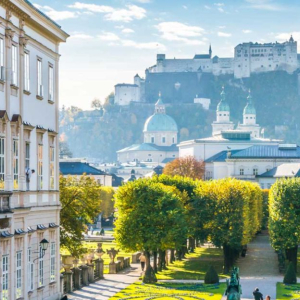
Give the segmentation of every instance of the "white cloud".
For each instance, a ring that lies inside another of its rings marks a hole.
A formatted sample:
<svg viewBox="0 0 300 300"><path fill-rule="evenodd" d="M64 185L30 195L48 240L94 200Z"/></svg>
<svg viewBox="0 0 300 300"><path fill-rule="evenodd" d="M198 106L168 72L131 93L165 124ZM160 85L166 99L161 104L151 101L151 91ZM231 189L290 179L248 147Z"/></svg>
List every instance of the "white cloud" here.
<svg viewBox="0 0 300 300"><path fill-rule="evenodd" d="M163 50L167 50L166 49L165 45L164 45L160 43L154 42L140 43L130 40L121 40L122 46L129 47L138 48L136 49L141 49L156 50L154 49L165 51Z"/></svg>
<svg viewBox="0 0 300 300"><path fill-rule="evenodd" d="M93 37L93 36L81 33L73 33L75 34L71 34L70 39L83 39L87 40L88 39L92 39Z"/></svg>
<svg viewBox="0 0 300 300"><path fill-rule="evenodd" d="M52 8L48 6L43 6L36 4L34 4L35 7L43 12L50 18L55 21L63 20L68 19L77 18L78 16L79 15L75 12L67 11L57 11Z"/></svg>
<svg viewBox="0 0 300 300"><path fill-rule="evenodd" d="M189 8L185 5L182 6L182 7L187 10Z"/></svg>
<svg viewBox="0 0 300 300"><path fill-rule="evenodd" d="M214 5L219 7L224 6L224 3L214 3Z"/></svg>
<svg viewBox="0 0 300 300"><path fill-rule="evenodd" d="M222 29L226 28L226 26L218 26L218 28Z"/></svg>
<svg viewBox="0 0 300 300"><path fill-rule="evenodd" d="M115 33L109 32L105 32L105 30L102 34L97 36L99 38L102 40L109 41L119 41L120 39Z"/></svg>
<svg viewBox="0 0 300 300"><path fill-rule="evenodd" d="M230 33L220 32L219 30L218 35L220 37L229 37L233 34Z"/></svg>
<svg viewBox="0 0 300 300"><path fill-rule="evenodd" d="M131 34L129 33L134 33L134 30L129 28L125 28L121 31L124 33Z"/></svg>
<svg viewBox="0 0 300 300"><path fill-rule="evenodd" d="M161 38L171 41L180 41L186 44L193 45L200 45L204 44L204 42L200 40L196 39L192 39L190 38L198 37L202 36L204 32L205 32L203 28L196 26L192 26L186 25L182 23L176 22L161 22L163 23L159 23L156 27L161 34Z"/></svg>
<svg viewBox="0 0 300 300"><path fill-rule="evenodd" d="M283 7L279 5L274 3L273 0L246 0L250 5L251 8L262 10L277 11L283 10L284 9Z"/></svg>
<svg viewBox="0 0 300 300"><path fill-rule="evenodd" d="M252 33L252 30L251 30L245 29L247 30L242 30L242 32L246 34L251 33Z"/></svg>
<svg viewBox="0 0 300 300"><path fill-rule="evenodd" d="M152 1L150 0L134 0L136 2L143 3L146 4L144 3L149 3Z"/></svg>
<svg viewBox="0 0 300 300"><path fill-rule="evenodd" d="M211 7L207 5L204 5L204 9L205 8L209 10L211 9Z"/></svg>
<svg viewBox="0 0 300 300"><path fill-rule="evenodd" d="M279 33L275 36L278 41L280 42L284 42L290 39L291 35L293 36L294 40L300 41L300 32L291 32L287 33Z"/></svg>
<svg viewBox="0 0 300 300"><path fill-rule="evenodd" d="M113 21L130 22L134 20L138 20L142 19L146 17L146 11L144 8L134 5L126 5L126 8L114 8L110 6L103 5L89 4L79 2L75 2L73 5L69 5L70 8L85 10L94 13L103 13L106 20Z"/></svg>
<svg viewBox="0 0 300 300"><path fill-rule="evenodd" d="M217 11L221 11L219 12L224 13L224 9L221 7L216 8L219 10Z"/></svg>

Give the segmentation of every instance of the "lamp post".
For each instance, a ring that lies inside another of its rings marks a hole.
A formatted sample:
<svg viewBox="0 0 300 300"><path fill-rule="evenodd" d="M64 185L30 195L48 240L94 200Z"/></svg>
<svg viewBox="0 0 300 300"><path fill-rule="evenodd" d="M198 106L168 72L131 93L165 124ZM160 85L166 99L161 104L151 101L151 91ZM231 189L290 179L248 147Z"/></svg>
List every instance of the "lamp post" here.
<svg viewBox="0 0 300 300"><path fill-rule="evenodd" d="M40 243L40 251L36 252L33 253L39 253L39 256L32 262L34 262L39 259L43 258L45 254L45 252L48 248L49 243L45 238L41 240Z"/></svg>

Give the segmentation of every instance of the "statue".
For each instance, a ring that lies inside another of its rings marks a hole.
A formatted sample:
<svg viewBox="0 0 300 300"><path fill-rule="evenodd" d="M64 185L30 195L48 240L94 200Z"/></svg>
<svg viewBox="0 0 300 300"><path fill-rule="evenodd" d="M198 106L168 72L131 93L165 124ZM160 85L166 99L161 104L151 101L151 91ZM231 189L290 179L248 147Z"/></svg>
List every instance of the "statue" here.
<svg viewBox="0 0 300 300"><path fill-rule="evenodd" d="M111 259L110 264L115 264L114 260L119 251L120 250L117 250L112 247L110 250L107 250L107 254L109 255L110 259Z"/></svg>
<svg viewBox="0 0 300 300"><path fill-rule="evenodd" d="M240 297L242 293L241 286L239 280L240 280L239 275L239 268L237 267L233 267L231 274L230 282L227 278L227 288L225 294L226 296L227 294L227 300L240 300Z"/></svg>
<svg viewBox="0 0 300 300"><path fill-rule="evenodd" d="M98 257L101 262L102 260L102 255L105 254L105 253L102 248L102 243L97 243L97 247L96 254Z"/></svg>

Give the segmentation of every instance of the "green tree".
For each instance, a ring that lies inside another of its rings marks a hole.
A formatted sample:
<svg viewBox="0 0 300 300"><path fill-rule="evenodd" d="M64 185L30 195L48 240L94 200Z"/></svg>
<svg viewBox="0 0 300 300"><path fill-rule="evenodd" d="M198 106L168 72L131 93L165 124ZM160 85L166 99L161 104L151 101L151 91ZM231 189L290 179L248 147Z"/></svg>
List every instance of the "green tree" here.
<svg viewBox="0 0 300 300"><path fill-rule="evenodd" d="M91 103L91 107L95 109L100 109L102 106L101 101L98 99L94 99Z"/></svg>
<svg viewBox="0 0 300 300"><path fill-rule="evenodd" d="M294 178L292 179L284 179L276 181L271 188L269 198L269 231L272 245L275 250L279 250L280 249L285 250L287 259L293 263L295 270L297 270L297 257L298 247L300 240L300 178Z"/></svg>
<svg viewBox="0 0 300 300"><path fill-rule="evenodd" d="M180 226L175 225L183 218L183 207L181 202L173 189L162 184L145 179L140 179L133 182L130 182L120 187L115 196L117 215L117 219L115 223L115 235L117 243L125 250L132 251L144 250L146 258L146 270L143 279L144 283L156 282L156 277L150 263L150 252L159 249L165 249L170 246L170 243L176 243Z"/></svg>
<svg viewBox="0 0 300 300"><path fill-rule="evenodd" d="M88 176L84 175L79 178L68 176L70 177L65 178L61 176L60 179L60 200L62 208L60 215L61 224L60 237L61 246L62 246L68 249L72 256L78 257L85 252L82 243L83 234L87 228L87 224L93 222L95 218L100 212L100 187L94 179Z"/></svg>
<svg viewBox="0 0 300 300"><path fill-rule="evenodd" d="M115 193L114 189L111 187L106 187L102 186L100 190L100 200L101 198L100 208L102 215L103 218L107 218L111 216L114 212L114 199L113 197Z"/></svg>

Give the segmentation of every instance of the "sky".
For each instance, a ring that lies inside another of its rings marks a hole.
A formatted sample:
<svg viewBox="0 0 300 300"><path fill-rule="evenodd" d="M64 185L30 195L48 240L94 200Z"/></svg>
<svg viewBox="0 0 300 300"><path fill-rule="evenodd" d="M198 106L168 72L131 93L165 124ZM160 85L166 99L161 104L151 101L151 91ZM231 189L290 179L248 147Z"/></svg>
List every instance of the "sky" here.
<svg viewBox="0 0 300 300"><path fill-rule="evenodd" d="M285 42L291 35L300 43L300 0L225 0L221 2L209 0L77 0L32 0L33 4L60 25L70 36L65 44L61 44L60 51L61 55L60 66L60 106L75 106L85 109L90 109L92 100L96 98L102 101L114 90L114 85L118 83L133 83L133 77L138 73L141 77L145 77L145 69L156 64L156 54L163 53L169 58L191 58L196 54L207 53L211 43L213 54L222 57L233 57L234 46L243 42Z"/></svg>

